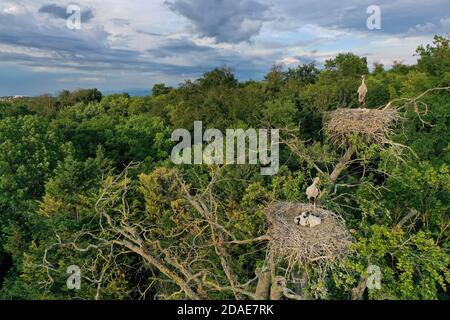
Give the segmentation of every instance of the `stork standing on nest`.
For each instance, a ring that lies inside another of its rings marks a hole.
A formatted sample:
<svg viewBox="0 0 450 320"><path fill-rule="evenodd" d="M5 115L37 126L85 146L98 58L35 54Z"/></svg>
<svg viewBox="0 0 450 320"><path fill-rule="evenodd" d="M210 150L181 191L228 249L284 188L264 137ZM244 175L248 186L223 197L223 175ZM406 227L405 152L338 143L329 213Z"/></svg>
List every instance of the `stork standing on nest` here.
<svg viewBox="0 0 450 320"><path fill-rule="evenodd" d="M316 208L316 201L319 194L319 190L317 186L320 182L320 180L318 177L314 178L312 185L309 186L306 190L306 194L308 198L308 206L312 197L314 200L314 211Z"/></svg>
<svg viewBox="0 0 450 320"><path fill-rule="evenodd" d="M362 82L357 92L358 96L359 107L365 107L366 99L366 94L367 96L368 89L365 83L365 77L364 75L360 78L362 78Z"/></svg>

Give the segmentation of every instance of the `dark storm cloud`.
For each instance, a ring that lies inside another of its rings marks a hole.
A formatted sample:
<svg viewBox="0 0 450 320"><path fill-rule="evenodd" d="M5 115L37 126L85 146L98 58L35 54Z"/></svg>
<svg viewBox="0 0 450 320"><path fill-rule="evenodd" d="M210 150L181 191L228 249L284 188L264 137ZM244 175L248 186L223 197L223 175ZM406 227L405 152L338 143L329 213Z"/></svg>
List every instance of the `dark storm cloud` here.
<svg viewBox="0 0 450 320"><path fill-rule="evenodd" d="M269 7L253 0L238 0L234 1L224 0L176 0L172 2L166 1L165 4L173 11L183 16L191 21L197 33L201 36L213 37L219 42L239 43L240 42L248 41L254 36L259 34L264 21L268 20L268 11Z"/></svg>
<svg viewBox="0 0 450 320"><path fill-rule="evenodd" d="M187 39L178 39L174 40L169 40L164 43L156 48L150 49L146 51L156 57L166 57L181 56L189 54L213 54L216 50L210 47L198 45L192 41Z"/></svg>
<svg viewBox="0 0 450 320"><path fill-rule="evenodd" d="M67 6L62 6L55 4L47 4L43 6L39 9L39 13L44 13L49 15L55 18L62 19L67 19L71 14L67 12ZM94 18L94 14L92 9L90 8L84 8L81 12L81 21L86 23L87 22L88 22Z"/></svg>

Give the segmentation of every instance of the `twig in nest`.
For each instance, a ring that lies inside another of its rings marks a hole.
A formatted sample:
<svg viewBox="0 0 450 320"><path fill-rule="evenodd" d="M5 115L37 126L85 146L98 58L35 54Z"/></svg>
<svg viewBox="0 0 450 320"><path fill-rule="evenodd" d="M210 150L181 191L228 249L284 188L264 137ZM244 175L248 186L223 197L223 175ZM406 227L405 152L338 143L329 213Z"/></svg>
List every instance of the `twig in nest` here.
<svg viewBox="0 0 450 320"><path fill-rule="evenodd" d="M386 108L381 110L373 109L351 109L343 108L330 112L328 122L326 129L326 134L331 142L338 145L347 145L351 136L356 136L361 137L365 142L374 143L381 145L388 144L391 142L388 137L391 133L393 125L400 120L400 116L397 110L393 108Z"/></svg>

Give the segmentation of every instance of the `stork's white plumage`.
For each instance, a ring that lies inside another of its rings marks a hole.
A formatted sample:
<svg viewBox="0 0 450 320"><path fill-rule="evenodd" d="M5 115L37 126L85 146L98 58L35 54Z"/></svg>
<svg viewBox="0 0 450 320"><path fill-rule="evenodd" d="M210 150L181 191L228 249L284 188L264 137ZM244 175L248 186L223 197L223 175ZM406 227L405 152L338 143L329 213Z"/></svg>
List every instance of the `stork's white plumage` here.
<svg viewBox="0 0 450 320"><path fill-rule="evenodd" d="M358 100L360 107L363 106L365 106L368 89L365 83L365 77L363 74L362 79L362 83L358 89L357 94L358 92Z"/></svg>
<svg viewBox="0 0 450 320"><path fill-rule="evenodd" d="M319 217L311 214L310 216L309 214L308 221L309 227L313 228L314 227L320 225L322 223L322 219Z"/></svg>
<svg viewBox="0 0 450 320"><path fill-rule="evenodd" d="M313 228L321 224L322 223L322 219L320 217L310 213L311 212L301 212L300 216L295 217L294 221L296 225Z"/></svg>
<svg viewBox="0 0 450 320"><path fill-rule="evenodd" d="M319 190L317 186L317 185L320 181L320 180L317 176L313 181L312 185L309 186L306 190L306 194L308 198L308 203L312 197L314 200L314 210L316 207L316 200L319 194Z"/></svg>
<svg viewBox="0 0 450 320"><path fill-rule="evenodd" d="M294 220L297 225L306 226L308 226L308 220L305 212L302 212L300 215L295 218L295 220Z"/></svg>

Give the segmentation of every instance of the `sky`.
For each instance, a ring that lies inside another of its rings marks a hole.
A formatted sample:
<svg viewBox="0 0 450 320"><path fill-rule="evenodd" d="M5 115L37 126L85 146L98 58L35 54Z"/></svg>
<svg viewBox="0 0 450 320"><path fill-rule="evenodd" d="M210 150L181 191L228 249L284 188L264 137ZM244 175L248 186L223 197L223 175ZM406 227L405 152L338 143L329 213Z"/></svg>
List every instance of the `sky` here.
<svg viewBox="0 0 450 320"><path fill-rule="evenodd" d="M137 88L148 90L157 82L175 86L187 79L195 79L215 67L229 66L240 80L261 80L273 64L281 64L285 69L299 64L315 62L318 66L342 52L351 52L367 58L370 65L377 62L389 67L395 59L411 65L418 59L413 55L417 46L431 43L434 34L448 35L450 28L450 0L362 0L358 1L340 0L149 0L79 0L75 2L48 0L0 0L0 96L54 94L63 89L97 88L103 91L119 91ZM366 22L373 12L367 9L375 4L380 10L381 29L369 29ZM66 12L69 5L76 5L80 10L80 28L68 28L67 21L73 11Z"/></svg>

